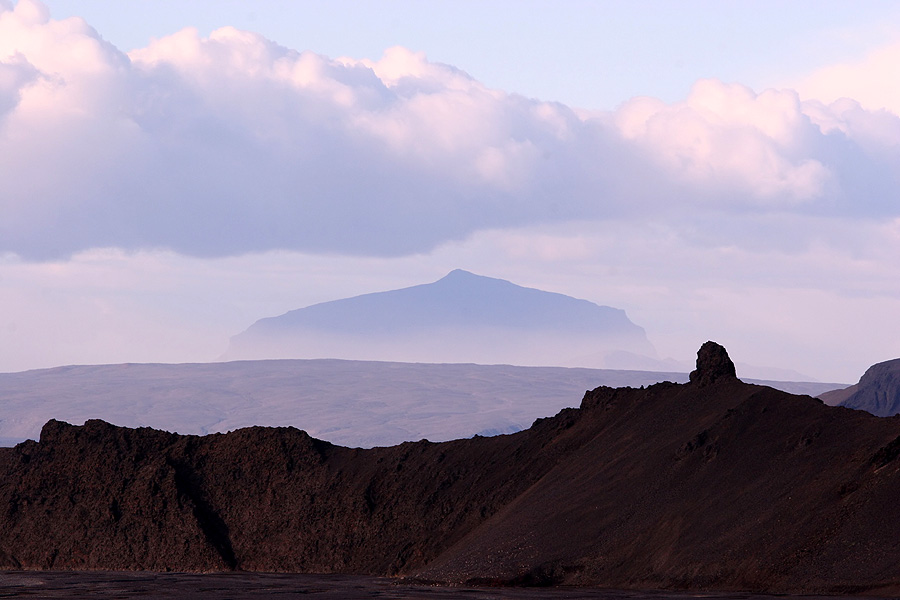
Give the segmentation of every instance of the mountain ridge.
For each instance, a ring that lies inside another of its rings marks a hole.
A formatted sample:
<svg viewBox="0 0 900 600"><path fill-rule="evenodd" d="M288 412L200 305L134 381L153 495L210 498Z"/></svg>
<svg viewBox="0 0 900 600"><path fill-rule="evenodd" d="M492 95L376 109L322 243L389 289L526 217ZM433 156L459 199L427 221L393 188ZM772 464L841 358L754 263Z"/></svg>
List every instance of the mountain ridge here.
<svg viewBox="0 0 900 600"><path fill-rule="evenodd" d="M260 319L243 332L232 338L223 360L262 358L329 358L429 362L471 362L485 364L513 364L533 366L565 366L602 367L604 358L612 353L632 353L638 356L655 358L656 352L643 329L630 321L623 310L560 294L517 285L505 280L483 276L457 269L435 282L325 302L290 311L279 316ZM614 368L627 368L627 364L618 363Z"/></svg>
<svg viewBox="0 0 900 600"><path fill-rule="evenodd" d="M587 325L581 320L588 315L609 325L628 331L641 329L628 321L624 310L594 303L562 294L514 284L506 280L478 275L461 269L455 269L437 281L393 290L362 294L357 296L314 304L304 308L289 311L279 316L260 319L259 323L270 324L280 320L287 325L297 325L297 321L305 321L304 316L325 307L350 306L357 307L361 301L391 299L404 295L425 303L430 315L414 314L414 318L432 317L435 310L456 320L447 324L451 326L471 325L520 326L532 320L540 321L542 315L531 312L542 308L559 311L553 317L565 317L564 326L582 328ZM409 322L409 313L399 314L399 310L410 308L406 305L399 309L389 306L382 306L392 316L408 319L386 322L364 322L356 321L351 324L354 330L364 327L373 327L378 330L385 326L416 326L431 323ZM501 311L486 312L482 297L489 294L492 301L517 300L516 295L527 295L529 302L524 306L515 302L504 304ZM567 303L563 307L572 311L567 314L555 306L540 305L539 299L551 299ZM329 329L337 325L348 325L345 321L338 323L329 321L324 323ZM448 291L462 295L457 298L447 297ZM349 311L341 313L342 318L353 317Z"/></svg>
<svg viewBox="0 0 900 600"><path fill-rule="evenodd" d="M10 446L29 438L37 439L42 424L52 418L79 424L93 417L129 427L147 426L187 434L215 433L256 425L292 425L305 428L311 435L344 446L384 446L424 438L440 441L479 434L506 433L527 428L535 419L575 405L585 390L601 385L614 387L650 385L662 381L687 382L688 373L497 365L405 363L330 359L283 359L187 364L138 364L71 366L0 375L0 393L5 407L0 419L0 446ZM815 395L843 385L839 384L769 382L787 391Z"/></svg>
<svg viewBox="0 0 900 600"><path fill-rule="evenodd" d="M900 413L900 359L894 359L871 365L861 377L858 383L843 390L836 390L822 395L823 399L850 408L867 411L878 416L887 417Z"/></svg>
<svg viewBox="0 0 900 600"><path fill-rule="evenodd" d="M900 422L739 381L717 346L705 346L688 384L659 383L646 388L597 388L586 393L579 408L568 408L516 434L433 443L422 440L385 448L350 449L319 441L294 428L252 428L201 437L122 428L94 420L77 427L51 420L39 440L0 450L0 508L0 568L298 571L366 573L465 584L563 584L648 589L747 590L786 593L895 593L900 590L900 524L894 514L900 486Z"/></svg>

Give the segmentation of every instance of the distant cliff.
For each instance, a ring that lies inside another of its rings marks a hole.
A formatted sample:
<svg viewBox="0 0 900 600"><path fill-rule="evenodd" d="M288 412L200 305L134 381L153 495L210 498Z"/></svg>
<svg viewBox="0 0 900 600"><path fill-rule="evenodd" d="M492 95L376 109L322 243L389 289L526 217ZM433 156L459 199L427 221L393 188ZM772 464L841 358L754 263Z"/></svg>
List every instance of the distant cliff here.
<svg viewBox="0 0 900 600"><path fill-rule="evenodd" d="M837 400L842 406L867 411L878 416L890 416L900 413L900 358L873 365L866 371L857 384L843 390L837 390L822 395L823 399L827 401Z"/></svg>
<svg viewBox="0 0 900 600"><path fill-rule="evenodd" d="M176 435L149 429L124 429L93 420L80 427L50 421L40 438L0 452L0 568L305 571L404 575L422 580L499 584L588 584L614 587L760 590L780 592L900 592L900 522L895 513L900 488L900 422L739 381L723 348L709 342L702 348L689 384L661 383L645 388L598 388L586 394L579 409L566 409L518 434L438 443L423 441L367 450L336 447L292 428L252 428L201 437Z"/></svg>
<svg viewBox="0 0 900 600"><path fill-rule="evenodd" d="M260 319L244 332L233 337L223 359L294 358L333 358L419 362L466 362L471 363L657 369L664 368L643 329L631 322L622 310L555 293L519 286L507 281L455 270L437 282L327 302L288 312L282 316Z"/></svg>

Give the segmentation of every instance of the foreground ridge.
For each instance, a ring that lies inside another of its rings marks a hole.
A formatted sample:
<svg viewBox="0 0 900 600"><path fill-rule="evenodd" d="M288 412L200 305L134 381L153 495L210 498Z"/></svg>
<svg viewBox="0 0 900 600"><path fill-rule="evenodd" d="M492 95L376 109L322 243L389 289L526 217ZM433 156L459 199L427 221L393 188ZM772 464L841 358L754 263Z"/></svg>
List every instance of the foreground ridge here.
<svg viewBox="0 0 900 600"><path fill-rule="evenodd" d="M614 587L736 589L783 592L900 592L900 522L895 513L900 490L900 422L739 381L724 348L710 341L702 347L689 384L660 383L644 389L602 387L586 393L579 409L566 409L518 434L435 443L424 441L364 450L334 446L293 428L250 428L206 436L184 436L145 428L126 429L93 419L78 427L52 420L43 427L40 440L0 451L0 569L125 569L196 571L354 572L451 583L600 585Z"/></svg>

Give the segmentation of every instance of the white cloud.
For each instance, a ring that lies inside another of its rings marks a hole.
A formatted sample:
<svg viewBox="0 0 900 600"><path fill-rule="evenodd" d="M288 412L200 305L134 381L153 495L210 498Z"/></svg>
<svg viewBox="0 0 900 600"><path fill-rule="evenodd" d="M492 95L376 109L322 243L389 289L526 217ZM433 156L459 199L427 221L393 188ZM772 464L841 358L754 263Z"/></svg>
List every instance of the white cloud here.
<svg viewBox="0 0 900 600"><path fill-rule="evenodd" d="M54 22L37 1L0 2L0 257L0 290L6 321L0 321L0 365L7 369L71 362L211 359L224 349L227 338L259 318L320 301L434 280L456 267L625 308L663 354L688 359L705 338L739 339L741 361L759 364L781 364L825 378L838 371L845 380L872 362L896 356L900 236L900 120L896 103L867 79L887 77L891 48L861 66L865 79L832 70L811 79L833 86L758 91L713 79L699 80L681 103L636 97L611 112L590 113L489 88L460 70L404 48L389 48L380 59L337 58L286 49L256 34L225 27L205 37L188 28L125 55L79 18ZM826 346L856 349L851 359L801 350Z"/></svg>
<svg viewBox="0 0 900 600"><path fill-rule="evenodd" d="M225 27L205 38L188 28L124 55L79 18L53 21L38 2L26 0L0 13L0 110L6 109L0 136L0 176L6 184L0 195L0 249L30 258L59 257L94 247L165 248L200 257L276 249L353 254L399 255L423 251L483 229L624 215L671 214L709 210L829 212L896 215L886 196L896 182L896 149L897 124L892 116L840 104L804 103L790 90L760 92L714 80L699 81L685 102L670 104L635 98L613 113L585 117L560 104L542 102L488 88L453 66L429 62L423 54L392 47L378 60L335 59L287 49L253 33Z"/></svg>
<svg viewBox="0 0 900 600"><path fill-rule="evenodd" d="M18 105L21 99L21 89L28 83L34 80L38 72L19 53L10 57L4 62L0 62L0 118Z"/></svg>
<svg viewBox="0 0 900 600"><path fill-rule="evenodd" d="M702 80L696 83L686 102L669 105L650 99L638 98L624 104L615 117L622 136L637 143L676 178L698 185L700 193L727 196L730 190L743 192L750 202L781 204L803 203L821 198L831 175L823 164L811 156L810 149L802 147L805 138L818 134L803 112L797 95L790 91L768 90L759 94L739 84L725 84L716 80Z"/></svg>
<svg viewBox="0 0 900 600"><path fill-rule="evenodd" d="M900 88L897 84L897 74L900 67L900 41L877 49L859 61L843 62L825 67L816 71L797 83L796 87L804 98L813 99L828 103L834 102L843 98L851 98L870 111L889 110L895 115L900 115Z"/></svg>

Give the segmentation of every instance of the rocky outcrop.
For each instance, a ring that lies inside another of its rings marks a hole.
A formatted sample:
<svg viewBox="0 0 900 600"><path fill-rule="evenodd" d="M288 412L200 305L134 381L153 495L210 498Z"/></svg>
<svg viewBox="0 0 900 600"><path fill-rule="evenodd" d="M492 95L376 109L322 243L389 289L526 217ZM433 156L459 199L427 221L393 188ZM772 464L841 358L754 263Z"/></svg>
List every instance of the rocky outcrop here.
<svg viewBox="0 0 900 600"><path fill-rule="evenodd" d="M500 584L578 584L646 588L741 589L787 592L892 592L900 579L900 523L895 514L900 488L900 422L745 383L729 375L728 363L714 346L698 362L699 376L690 384L661 383L645 388L598 388L585 394L580 409L567 409L517 434L440 443L423 441L385 448L352 449L321 442L294 428L253 428L206 436L184 436L147 429L125 429L94 420L80 427L50 421L39 440L0 451L0 568L298 571L402 575L419 580Z"/></svg>
<svg viewBox="0 0 900 600"><path fill-rule="evenodd" d="M698 353L695 370L690 373L689 378L691 383L701 386L708 385L720 379L736 379L736 368L724 347L712 341L707 341L701 347Z"/></svg>
<svg viewBox="0 0 900 600"><path fill-rule="evenodd" d="M888 361L876 364L869 368L860 379L859 383L846 390L845 397L841 398L841 406L867 411L878 416L891 416L900 413L900 358ZM837 397L837 393L831 393Z"/></svg>

